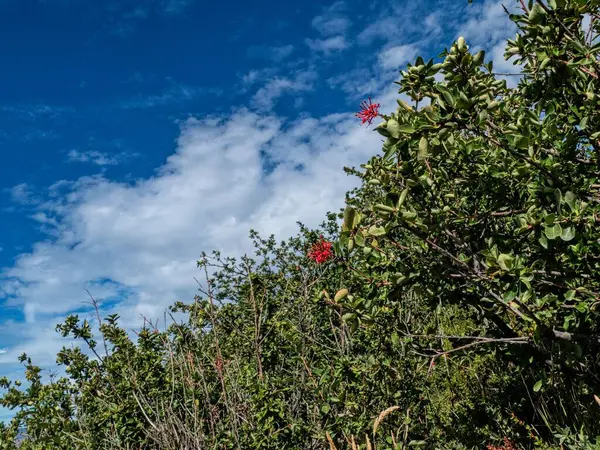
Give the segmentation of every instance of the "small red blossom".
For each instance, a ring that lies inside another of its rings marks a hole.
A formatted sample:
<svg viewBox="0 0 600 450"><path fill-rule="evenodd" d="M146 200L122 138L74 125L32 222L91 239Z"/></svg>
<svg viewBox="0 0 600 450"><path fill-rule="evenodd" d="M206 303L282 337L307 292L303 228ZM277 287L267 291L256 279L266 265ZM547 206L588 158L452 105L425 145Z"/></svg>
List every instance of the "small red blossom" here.
<svg viewBox="0 0 600 450"><path fill-rule="evenodd" d="M361 110L354 115L362 120L362 124L367 123L370 125L375 118L379 115L379 109L381 105L378 103L372 103L371 99L369 96L368 101L364 101L360 104Z"/></svg>
<svg viewBox="0 0 600 450"><path fill-rule="evenodd" d="M333 245L332 243L327 241L321 236L319 241L313 244L308 254L308 258L314 260L317 264L321 264L326 262L333 258L333 253L332 249Z"/></svg>
<svg viewBox="0 0 600 450"><path fill-rule="evenodd" d="M218 373L222 376L223 370L223 359L219 356L218 358L217 356L215 363L215 367Z"/></svg>
<svg viewBox="0 0 600 450"><path fill-rule="evenodd" d="M487 448L489 450L517 450L513 443L506 437L503 438L504 442L502 446L498 446L488 445Z"/></svg>

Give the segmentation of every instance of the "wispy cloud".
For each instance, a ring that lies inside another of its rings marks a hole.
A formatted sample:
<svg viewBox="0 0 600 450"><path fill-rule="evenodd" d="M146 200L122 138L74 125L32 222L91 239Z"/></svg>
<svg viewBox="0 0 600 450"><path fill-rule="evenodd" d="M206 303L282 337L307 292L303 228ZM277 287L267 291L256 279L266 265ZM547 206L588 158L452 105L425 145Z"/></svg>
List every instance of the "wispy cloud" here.
<svg viewBox="0 0 600 450"><path fill-rule="evenodd" d="M272 109L277 99L286 94L298 94L312 90L314 81L317 79L317 73L312 70L302 70L288 77L276 77L271 79L255 93L252 99L253 105L259 109L264 110L268 110Z"/></svg>
<svg viewBox="0 0 600 450"><path fill-rule="evenodd" d="M35 205L40 203L40 199L33 188L29 184L25 183L21 183L5 190L10 196L12 201L20 205Z"/></svg>
<svg viewBox="0 0 600 450"><path fill-rule="evenodd" d="M104 16L104 25L106 30L115 35L126 38L133 34L143 22L152 18L167 18L180 15L189 9L197 0L147 0L143 2L113 1L107 1L101 2L97 2L97 7L101 10L100 15Z"/></svg>
<svg viewBox="0 0 600 450"><path fill-rule="evenodd" d="M337 1L329 6L324 8L321 14L313 18L311 22L312 27L319 33L321 37L316 39L305 38L305 43L313 52L320 53L327 55L333 52L338 52L346 49L351 46L345 36L352 23L346 13L346 4L342 1Z"/></svg>
<svg viewBox="0 0 600 450"><path fill-rule="evenodd" d="M374 76L373 70L369 68L360 67L343 74L332 77L327 80L328 85L333 89L340 89L352 98L352 99L361 98L379 91L382 83L380 79Z"/></svg>
<svg viewBox="0 0 600 450"><path fill-rule="evenodd" d="M254 69L243 75L242 75L241 79L244 86L248 87L253 85L256 83L261 82L274 75L277 73L277 69L269 67L269 68L258 69Z"/></svg>
<svg viewBox="0 0 600 450"><path fill-rule="evenodd" d="M305 42L310 49L316 52L327 54L338 51L344 50L350 46L343 35L336 36L324 39L306 39Z"/></svg>
<svg viewBox="0 0 600 450"><path fill-rule="evenodd" d="M270 60L274 62L280 62L289 57L293 53L294 49L294 45L272 46L264 46L252 46L248 48L246 53L250 57L262 58Z"/></svg>
<svg viewBox="0 0 600 450"><path fill-rule="evenodd" d="M116 165L132 157L133 155L123 152L116 154L112 154L95 150L88 150L82 151L75 149L73 149L68 152L67 156L68 162L84 163L88 163L100 166Z"/></svg>
<svg viewBox="0 0 600 450"><path fill-rule="evenodd" d="M464 36L471 45L479 47L485 46L494 45L500 42L504 43L505 37L515 34L517 30L516 26L507 16L502 3L491 0L488 0L481 3L477 3L467 10L467 21L458 27L455 38L459 36ZM517 8L511 4L509 10Z"/></svg>
<svg viewBox="0 0 600 450"><path fill-rule="evenodd" d="M179 14L183 12L194 3L195 0L165 0L163 3L163 11L168 14Z"/></svg>
<svg viewBox="0 0 600 450"><path fill-rule="evenodd" d="M139 95L132 98L120 101L117 106L123 109L137 109L150 108L180 103L190 101L206 95L221 95L221 89L206 88L204 87L189 86L171 81L171 86L157 94Z"/></svg>
<svg viewBox="0 0 600 450"><path fill-rule="evenodd" d="M337 1L325 9L321 15L314 17L311 23L314 28L323 36L330 36L334 35L345 34L352 24L346 13L346 8L343 1Z"/></svg>
<svg viewBox="0 0 600 450"><path fill-rule="evenodd" d="M7 114L25 121L34 122L40 120L51 120L60 118L66 114L74 112L73 108L67 106L51 105L41 103L37 104L11 105L4 105L0 106L0 113Z"/></svg>
<svg viewBox="0 0 600 450"><path fill-rule="evenodd" d="M403 45L399 45L388 48L382 51L378 56L379 62L384 69L398 69L406 65L410 61L417 56L419 50L417 46L413 44L407 44Z"/></svg>

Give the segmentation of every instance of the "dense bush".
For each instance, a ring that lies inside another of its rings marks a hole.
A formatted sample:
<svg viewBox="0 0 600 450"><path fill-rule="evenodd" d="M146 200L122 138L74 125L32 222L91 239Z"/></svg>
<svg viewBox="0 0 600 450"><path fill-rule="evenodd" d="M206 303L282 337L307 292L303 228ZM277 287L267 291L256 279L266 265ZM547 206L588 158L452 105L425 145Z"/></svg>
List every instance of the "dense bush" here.
<svg viewBox="0 0 600 450"><path fill-rule="evenodd" d="M513 19L521 31L507 44L506 55L521 64L523 75L517 89L508 89L481 52L472 55L462 37L441 55L443 63L418 59L403 72L399 90L415 101L413 106L399 100L397 111L380 117L377 104L363 104L362 122L383 118L376 130L386 138L382 154L347 172L363 179L362 187L348 194L344 214L333 215L316 231L301 226L298 236L281 243L252 234L257 254L239 260L204 254L198 264L206 279L193 303L173 305L170 313L186 313L187 321L174 320L163 332L148 323L132 342L114 315L102 321L96 342L90 324L73 315L57 328L61 334L79 339L87 350L64 348L57 359L66 369L66 377L43 383L38 368L24 354L27 386L1 380L6 392L0 404L16 409L15 420L0 428L0 449L12 449L19 427L26 427L23 449L298 449L353 448L403 449L409 446L435 449L600 448L594 437L600 435L600 276L600 173L599 44L595 42L600 3L590 0L529 1ZM583 18L592 25L583 31Z"/></svg>

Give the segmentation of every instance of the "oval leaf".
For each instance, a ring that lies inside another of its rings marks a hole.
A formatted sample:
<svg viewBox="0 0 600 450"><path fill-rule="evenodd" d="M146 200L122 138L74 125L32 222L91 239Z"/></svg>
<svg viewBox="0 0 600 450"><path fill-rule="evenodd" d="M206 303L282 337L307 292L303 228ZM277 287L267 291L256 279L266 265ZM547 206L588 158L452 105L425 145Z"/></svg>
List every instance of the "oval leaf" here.
<svg viewBox="0 0 600 450"><path fill-rule="evenodd" d="M561 226L559 225L561 224L554 224L556 225L545 227L544 233L549 240L554 240L561 236L563 231Z"/></svg>

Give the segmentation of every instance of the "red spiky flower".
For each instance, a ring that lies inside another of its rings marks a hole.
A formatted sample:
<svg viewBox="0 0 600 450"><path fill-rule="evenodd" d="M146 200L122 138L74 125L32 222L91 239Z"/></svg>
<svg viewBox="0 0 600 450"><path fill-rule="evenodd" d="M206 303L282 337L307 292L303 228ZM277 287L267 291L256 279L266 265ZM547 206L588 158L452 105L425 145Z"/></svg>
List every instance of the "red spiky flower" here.
<svg viewBox="0 0 600 450"><path fill-rule="evenodd" d="M368 101L364 101L360 104L361 110L354 115L362 120L362 124L367 123L370 125L375 118L379 115L379 109L381 105L378 103L372 103L371 99L369 96Z"/></svg>
<svg viewBox="0 0 600 450"><path fill-rule="evenodd" d="M333 258L333 249L332 251L333 244L327 241L321 236L319 241L313 244L307 256L318 264L322 264L328 261Z"/></svg>

